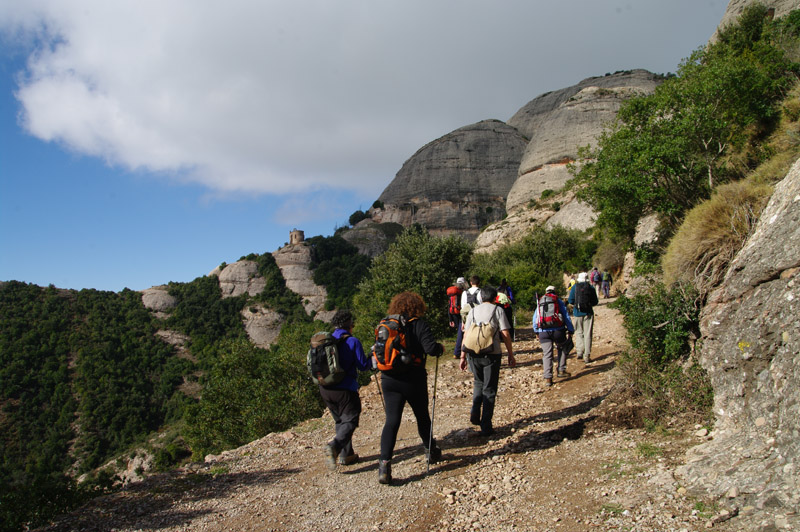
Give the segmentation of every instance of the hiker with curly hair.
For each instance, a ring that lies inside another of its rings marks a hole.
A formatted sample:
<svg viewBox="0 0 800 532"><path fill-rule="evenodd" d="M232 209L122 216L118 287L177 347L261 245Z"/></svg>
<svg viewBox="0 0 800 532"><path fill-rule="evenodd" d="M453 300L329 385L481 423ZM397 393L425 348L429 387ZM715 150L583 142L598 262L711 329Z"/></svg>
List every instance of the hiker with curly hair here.
<svg viewBox="0 0 800 532"><path fill-rule="evenodd" d="M389 316L398 315L405 322L406 350L411 357L412 362L402 368L381 371L381 384L385 407L386 419L382 430L380 444L379 474L378 479L381 484L390 484L392 480L391 462L405 404L409 404L416 419L418 432L424 446L428 463L433 463L441 459L441 450L432 438L431 429L431 419L428 409L428 382L425 361L428 355L438 357L443 354L443 347L441 343L436 342L429 324L422 318L428 309L421 296L413 292L402 292L392 298L387 312Z"/></svg>

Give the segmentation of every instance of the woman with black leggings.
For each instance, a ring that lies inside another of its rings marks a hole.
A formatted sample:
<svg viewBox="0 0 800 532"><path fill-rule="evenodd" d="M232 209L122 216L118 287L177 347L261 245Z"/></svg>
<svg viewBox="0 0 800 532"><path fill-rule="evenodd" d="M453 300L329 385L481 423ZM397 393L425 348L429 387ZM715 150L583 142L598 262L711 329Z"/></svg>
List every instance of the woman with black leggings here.
<svg viewBox="0 0 800 532"><path fill-rule="evenodd" d="M416 419L418 432L422 440L429 463L437 462L441 457L441 450L431 438L431 420L428 409L427 373L425 367L425 360L427 355L439 357L443 352L443 346L435 341L429 325L422 318L427 308L420 295L412 292L404 292L395 296L390 303L388 315L402 315L406 321L406 350L414 356L419 362L404 369L383 371L381 377L381 383L385 404L386 418L381 437L379 468L379 483L390 484L392 480L391 463L403 412L406 402L410 405Z"/></svg>

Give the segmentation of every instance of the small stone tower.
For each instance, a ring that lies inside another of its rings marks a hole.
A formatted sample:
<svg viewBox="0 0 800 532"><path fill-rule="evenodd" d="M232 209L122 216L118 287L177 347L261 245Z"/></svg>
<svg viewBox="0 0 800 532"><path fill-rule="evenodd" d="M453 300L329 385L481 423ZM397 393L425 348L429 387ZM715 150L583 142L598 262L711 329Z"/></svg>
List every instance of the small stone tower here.
<svg viewBox="0 0 800 532"><path fill-rule="evenodd" d="M304 232L301 230L293 229L290 233L290 245L298 244L304 242Z"/></svg>

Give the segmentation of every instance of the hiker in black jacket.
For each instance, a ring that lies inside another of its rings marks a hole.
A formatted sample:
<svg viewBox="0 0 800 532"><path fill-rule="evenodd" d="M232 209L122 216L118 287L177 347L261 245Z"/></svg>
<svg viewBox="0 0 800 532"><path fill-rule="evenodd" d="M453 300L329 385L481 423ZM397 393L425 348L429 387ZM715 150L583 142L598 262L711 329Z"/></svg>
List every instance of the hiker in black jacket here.
<svg viewBox="0 0 800 532"><path fill-rule="evenodd" d="M596 292L589 282L587 273L583 272L578 275L578 282L571 288L568 298L568 303L573 306L573 323L575 331L574 340L577 358L582 358L587 365L591 362L591 354L593 327L594 318L593 307L598 305L598 298Z"/></svg>
<svg viewBox="0 0 800 532"><path fill-rule="evenodd" d="M403 315L407 319L406 334L406 350L421 359L421 365L412 365L401 371L391 370L381 372L381 386L385 404L386 420L381 434L379 468L379 483L390 484L392 480L391 463L403 412L406 402L410 405L417 422L417 428L430 464L441 459L441 450L431 438L431 419L428 409L428 380L424 361L427 355L438 357L443 354L443 347L441 343L436 342L428 323L421 319L427 309L422 297L413 292L404 292L397 295L391 300L387 315Z"/></svg>

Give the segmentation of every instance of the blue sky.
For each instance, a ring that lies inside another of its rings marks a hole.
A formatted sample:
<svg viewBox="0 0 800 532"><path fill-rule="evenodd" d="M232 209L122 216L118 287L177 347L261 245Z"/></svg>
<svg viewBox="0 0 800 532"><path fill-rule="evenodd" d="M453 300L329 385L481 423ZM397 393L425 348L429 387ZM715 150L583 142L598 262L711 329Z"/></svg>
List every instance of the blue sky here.
<svg viewBox="0 0 800 532"><path fill-rule="evenodd" d="M233 0L223 3L192 0L10 0L0 5L0 279L78 289L139 290L171 281L186 282L250 253L272 252L285 244L292 228L302 229L307 236L329 235L355 211L368 209L407 159L421 146L455 129L487 118L506 120L535 96L605 73L642 67L656 73L675 72L680 60L709 40L728 4L721 0L576 0L553 2L525 0L466 0L370 2L353 0L292 2Z"/></svg>

